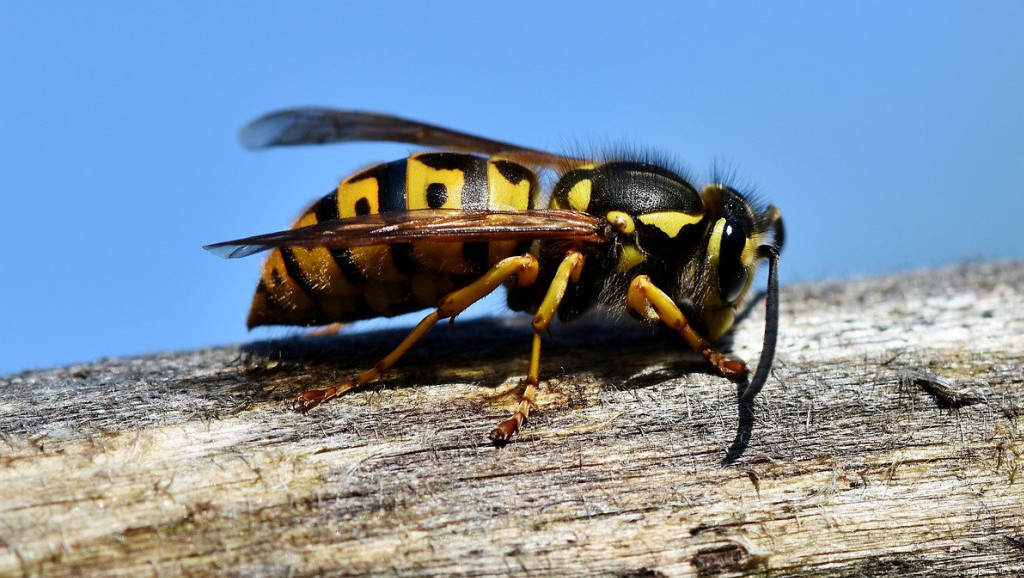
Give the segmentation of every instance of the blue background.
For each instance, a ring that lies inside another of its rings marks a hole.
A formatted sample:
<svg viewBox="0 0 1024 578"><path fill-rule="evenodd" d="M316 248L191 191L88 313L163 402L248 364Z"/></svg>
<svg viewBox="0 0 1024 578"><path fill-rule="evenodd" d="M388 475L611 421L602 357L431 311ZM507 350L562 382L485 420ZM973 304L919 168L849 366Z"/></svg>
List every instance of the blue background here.
<svg viewBox="0 0 1024 578"><path fill-rule="evenodd" d="M410 146L373 144L246 152L235 141L238 128L259 114L282 107L317 104L394 113L522 144L564 151L626 145L662 150L702 177L717 161L784 211L788 237L782 263L784 283L869 275L983 259L1020 259L1024 252L1024 2L682 3L584 2L416 3L375 1L371 6L308 2L183 4L167 2L5 3L0 13L0 239L5 249L0 289L0 373L115 356L233 343L269 335L244 331L244 319L261 260L221 260L199 248L204 244L283 228L309 203L355 169L408 154ZM490 302L480 313L501 312L500 302Z"/></svg>

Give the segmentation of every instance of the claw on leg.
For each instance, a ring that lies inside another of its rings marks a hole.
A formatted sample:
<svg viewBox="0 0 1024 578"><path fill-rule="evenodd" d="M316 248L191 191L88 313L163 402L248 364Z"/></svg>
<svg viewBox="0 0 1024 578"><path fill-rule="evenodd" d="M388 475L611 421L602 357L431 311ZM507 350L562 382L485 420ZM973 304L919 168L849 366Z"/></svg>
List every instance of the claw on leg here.
<svg viewBox="0 0 1024 578"><path fill-rule="evenodd" d="M501 422L491 432L489 436L494 443L500 445L506 443L516 434L527 419L531 408L535 406L536 391L539 380L539 373L541 342L541 334L548 329L559 307L570 282L578 282L584 262L584 257L580 252L573 250L567 252L535 314L532 324L534 331L529 368L526 380L527 386L512 417Z"/></svg>
<svg viewBox="0 0 1024 578"><path fill-rule="evenodd" d="M741 381L746 378L748 371L744 362L739 360L729 358L722 354L712 350L711 354L703 354L705 356L720 375L732 381Z"/></svg>
<svg viewBox="0 0 1024 578"><path fill-rule="evenodd" d="M304 414L313 408L337 396L335 387L324 389L317 389L302 391L296 398L293 403L293 408L298 411Z"/></svg>
<svg viewBox="0 0 1024 578"><path fill-rule="evenodd" d="M490 432L489 437L494 444L498 445L502 445L510 441L513 436L518 432L527 419L531 408L535 407L536 385L529 384L523 394L522 398L517 407L512 417L501 422Z"/></svg>
<svg viewBox="0 0 1024 578"><path fill-rule="evenodd" d="M355 380L349 380L324 389L314 389L301 392L295 399L293 403L293 408L298 411L304 414L313 408L330 400L350 390L359 387Z"/></svg>

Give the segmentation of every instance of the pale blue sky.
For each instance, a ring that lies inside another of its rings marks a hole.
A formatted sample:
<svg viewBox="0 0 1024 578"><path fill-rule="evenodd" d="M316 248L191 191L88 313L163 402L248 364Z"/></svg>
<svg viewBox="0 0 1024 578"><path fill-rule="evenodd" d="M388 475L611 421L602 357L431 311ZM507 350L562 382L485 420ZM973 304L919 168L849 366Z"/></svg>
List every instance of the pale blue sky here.
<svg viewBox="0 0 1024 578"><path fill-rule="evenodd" d="M628 145L661 151L703 177L719 161L783 210L788 233L781 266L784 283L877 274L983 259L1024 258L1024 2L758 2L412 3L379 1L360 6L351 3L155 2L8 2L0 10L0 183L0 240L8 248L0 292L0 374L112 356L185 349L263 338L267 333L246 334L244 320L261 259L221 260L200 249L203 244L284 228L302 207L356 168L408 154L407 145L353 145L246 152L234 138L239 127L259 114L282 107L312 104L385 111L535 147L556 149Z"/></svg>

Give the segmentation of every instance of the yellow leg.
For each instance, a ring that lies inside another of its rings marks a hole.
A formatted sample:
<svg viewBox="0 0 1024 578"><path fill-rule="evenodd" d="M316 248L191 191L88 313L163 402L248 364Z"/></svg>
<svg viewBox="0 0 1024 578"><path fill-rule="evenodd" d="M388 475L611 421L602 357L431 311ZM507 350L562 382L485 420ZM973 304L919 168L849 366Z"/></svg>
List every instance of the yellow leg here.
<svg viewBox="0 0 1024 578"><path fill-rule="evenodd" d="M627 299L628 308L643 316L654 320L659 319L682 336L692 350L702 355L715 369L722 376L738 382L747 376L746 365L742 361L730 359L715 349L710 342L694 330L671 297L654 285L646 275L640 275L633 279L628 290Z"/></svg>
<svg viewBox="0 0 1024 578"><path fill-rule="evenodd" d="M532 323L534 331L529 368L524 393L512 417L502 422L491 431L490 438L496 443L505 443L517 432L528 417L530 410L535 404L536 391L539 380L541 334L550 326L570 282L578 282L584 261L582 254L574 250L568 252L559 267L536 313Z"/></svg>
<svg viewBox="0 0 1024 578"><path fill-rule="evenodd" d="M396 348L369 369L348 380L324 389L309 390L300 393L295 402L295 407L304 412L335 397L359 388L377 378L391 367L428 331L441 319L453 318L474 303L493 291L506 280L515 275L520 286L530 285L536 281L539 267L537 260L531 254L503 259L480 278L467 286L452 292L442 298L436 310L427 315L402 341Z"/></svg>

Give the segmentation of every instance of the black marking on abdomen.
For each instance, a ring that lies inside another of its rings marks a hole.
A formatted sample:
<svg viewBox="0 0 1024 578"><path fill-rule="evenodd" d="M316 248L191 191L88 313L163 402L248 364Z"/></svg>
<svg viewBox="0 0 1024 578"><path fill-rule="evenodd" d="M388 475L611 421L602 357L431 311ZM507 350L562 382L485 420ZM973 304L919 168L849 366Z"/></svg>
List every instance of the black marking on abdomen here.
<svg viewBox="0 0 1024 578"><path fill-rule="evenodd" d="M476 274L481 274L487 270L489 266L489 244L483 240L478 242L467 242L463 243L462 251L463 257L471 266Z"/></svg>
<svg viewBox="0 0 1024 578"><path fill-rule="evenodd" d="M359 266L349 248L342 248L340 249L333 249L329 251L336 264L343 275L350 284L354 286L359 286L366 281L366 276L363 271Z"/></svg>
<svg viewBox="0 0 1024 578"><path fill-rule="evenodd" d="M274 292L264 285L266 292L268 306L281 310L286 310L282 303L276 298ZM271 277L276 288L280 288L286 286L286 281L276 268L270 271Z"/></svg>
<svg viewBox="0 0 1024 578"><path fill-rule="evenodd" d="M404 159L374 166L346 180L349 184L371 179L375 179L378 199L378 209L380 213L389 212L404 211L406 207L406 186L407 160ZM368 215L369 206L367 203L366 207ZM357 200L357 214L359 205Z"/></svg>
<svg viewBox="0 0 1024 578"><path fill-rule="evenodd" d="M273 309L282 310L283 308L273 293L267 286L264 280L260 278L256 291L256 295L262 295L266 302L267 308L273 310ZM275 283L279 285L284 282L279 273L275 270L270 273L274 279Z"/></svg>
<svg viewBox="0 0 1024 578"><path fill-rule="evenodd" d="M371 208L368 200L364 197L357 200L354 206L355 211L357 215L361 216L370 214Z"/></svg>
<svg viewBox="0 0 1024 578"><path fill-rule="evenodd" d="M462 153L439 152L441 153L424 153L416 156L416 160L428 167L437 170L456 170L462 172L464 180L461 195L460 208L471 210L482 210L487 208L488 200L488 191L487 172L488 160L483 157ZM429 202L429 188L428 190L428 204Z"/></svg>
<svg viewBox="0 0 1024 578"><path fill-rule="evenodd" d="M431 169L442 170L472 171L477 161L484 161L486 164L486 159L471 154L450 152L427 152L415 156L417 160Z"/></svg>
<svg viewBox="0 0 1024 578"><path fill-rule="evenodd" d="M317 303L317 291L313 282L306 274L297 260L291 247L281 247L280 250L287 275L296 283L312 302Z"/></svg>
<svg viewBox="0 0 1024 578"><path fill-rule="evenodd" d="M443 207L448 200L448 194L447 187L442 183L432 183L427 187L426 194L426 198L428 206L433 209L439 209Z"/></svg>
<svg viewBox="0 0 1024 578"><path fill-rule="evenodd" d="M507 160L495 160L492 163L502 176L505 179L514 185L517 185L524 180L531 180L533 177L533 173L521 165Z"/></svg>
<svg viewBox="0 0 1024 578"><path fill-rule="evenodd" d="M392 257L392 261L399 272L406 275L413 274L421 269L414 261L412 257L412 244L407 242L402 243L394 243L389 246L390 252Z"/></svg>
<svg viewBox="0 0 1024 578"><path fill-rule="evenodd" d="M319 200L315 205L313 209L318 223L339 219L340 216L339 211L337 193L336 189Z"/></svg>

